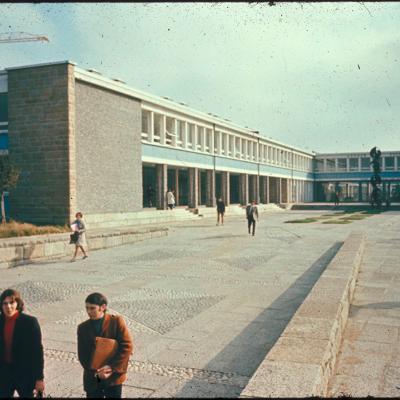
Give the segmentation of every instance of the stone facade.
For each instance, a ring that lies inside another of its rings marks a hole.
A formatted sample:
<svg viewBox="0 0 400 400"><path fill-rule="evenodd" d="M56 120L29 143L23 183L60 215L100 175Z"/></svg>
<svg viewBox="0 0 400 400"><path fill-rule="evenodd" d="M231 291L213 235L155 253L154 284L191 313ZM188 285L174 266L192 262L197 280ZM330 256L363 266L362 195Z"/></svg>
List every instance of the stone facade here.
<svg viewBox="0 0 400 400"><path fill-rule="evenodd" d="M140 102L132 98L77 80L75 84L75 100L76 128L75 140L76 152L76 166L77 210L82 211L84 215L107 213L133 212L142 210L142 173L141 150L141 115Z"/></svg>
<svg viewBox="0 0 400 400"><path fill-rule="evenodd" d="M78 210L86 216L108 213L134 212L142 209L141 117L140 102L133 98L79 81L75 79L73 63L63 62L53 64L8 70L9 151L12 160L21 170L20 179L17 186L10 194L10 215L12 219L39 224L69 224Z"/></svg>
<svg viewBox="0 0 400 400"><path fill-rule="evenodd" d="M10 194L10 214L12 218L26 222L63 224L68 222L70 213L70 184L70 162L69 145L71 132L70 127L70 100L68 95L73 71L73 65L66 63L15 69L8 70L9 116L9 151L11 159L21 170L18 186Z"/></svg>

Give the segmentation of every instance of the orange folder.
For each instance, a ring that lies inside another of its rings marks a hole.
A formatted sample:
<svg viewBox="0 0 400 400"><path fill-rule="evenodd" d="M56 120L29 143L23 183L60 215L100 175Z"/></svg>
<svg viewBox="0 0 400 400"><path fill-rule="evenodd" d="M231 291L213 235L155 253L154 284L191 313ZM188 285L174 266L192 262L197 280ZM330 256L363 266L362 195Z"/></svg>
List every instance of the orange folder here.
<svg viewBox="0 0 400 400"><path fill-rule="evenodd" d="M99 337L95 337L95 350L93 354L91 365L91 369L96 370L102 367L115 356L118 348L118 343L116 340L107 338Z"/></svg>

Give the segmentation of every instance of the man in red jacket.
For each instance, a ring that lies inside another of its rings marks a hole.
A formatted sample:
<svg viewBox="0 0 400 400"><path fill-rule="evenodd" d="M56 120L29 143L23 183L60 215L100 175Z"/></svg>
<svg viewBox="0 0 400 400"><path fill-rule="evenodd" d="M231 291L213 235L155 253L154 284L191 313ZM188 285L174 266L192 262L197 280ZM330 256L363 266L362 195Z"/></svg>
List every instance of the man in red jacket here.
<svg viewBox="0 0 400 400"><path fill-rule="evenodd" d="M122 384L126 379L126 375L129 358L133 349L133 345L131 336L123 318L120 316L111 315L107 313L107 300L105 296L100 293L92 293L85 300L87 314L88 312L89 319L78 326L78 357L81 364L84 369L84 377L83 375L84 389L88 398L121 398L122 392ZM96 370L91 369L91 364L95 348L95 337L100 337L117 340L118 344L117 352L113 358L107 362L107 364Z"/></svg>
<svg viewBox="0 0 400 400"><path fill-rule="evenodd" d="M1 306L0 315L0 398L8 398L13 396L16 390L20 397L32 398L35 392L38 395L44 391L44 358L40 326L36 318L23 313L24 307L24 303L20 295L16 290L10 289L6 289L0 296L0 302Z"/></svg>

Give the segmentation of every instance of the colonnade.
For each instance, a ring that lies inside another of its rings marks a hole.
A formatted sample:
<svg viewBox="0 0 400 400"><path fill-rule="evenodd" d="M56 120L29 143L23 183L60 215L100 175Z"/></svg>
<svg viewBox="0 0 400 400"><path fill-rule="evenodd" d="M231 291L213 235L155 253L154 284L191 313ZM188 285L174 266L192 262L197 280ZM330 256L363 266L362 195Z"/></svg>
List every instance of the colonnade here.
<svg viewBox="0 0 400 400"><path fill-rule="evenodd" d="M221 197L227 206L232 203L247 204L252 200L262 204L275 203L286 203L306 201L312 201L312 182L307 182L285 178L223 171L195 168L185 168L184 182L178 168L172 167L166 164L155 164L155 206L159 209L166 209L166 194L169 189L174 189L177 205L186 205L192 208L196 208L200 205L215 207L217 198ZM181 201L182 197L186 200Z"/></svg>

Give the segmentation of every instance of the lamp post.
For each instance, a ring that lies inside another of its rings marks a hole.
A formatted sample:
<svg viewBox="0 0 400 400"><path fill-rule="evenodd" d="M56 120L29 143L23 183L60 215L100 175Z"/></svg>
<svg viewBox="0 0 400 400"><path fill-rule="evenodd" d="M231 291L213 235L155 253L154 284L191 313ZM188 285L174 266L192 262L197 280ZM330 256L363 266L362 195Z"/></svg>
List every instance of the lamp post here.
<svg viewBox="0 0 400 400"><path fill-rule="evenodd" d="M291 149L291 201L293 204L293 192L294 186L293 175L293 171L294 167L293 160L294 155L293 154L293 149Z"/></svg>
<svg viewBox="0 0 400 400"><path fill-rule="evenodd" d="M257 191L257 204L260 204L260 139L258 135L257 139L257 186L256 186L258 190ZM255 130L254 131L251 131L256 134L259 135L260 132Z"/></svg>

